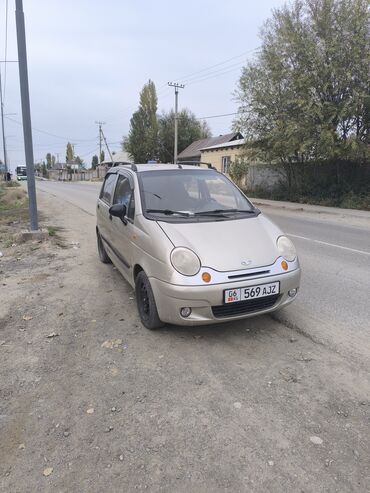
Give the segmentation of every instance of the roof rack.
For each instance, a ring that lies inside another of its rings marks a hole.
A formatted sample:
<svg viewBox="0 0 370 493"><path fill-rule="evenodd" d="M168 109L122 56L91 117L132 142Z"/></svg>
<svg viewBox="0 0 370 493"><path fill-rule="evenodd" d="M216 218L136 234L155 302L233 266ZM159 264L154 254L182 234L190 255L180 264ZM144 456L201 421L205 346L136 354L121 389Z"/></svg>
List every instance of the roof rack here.
<svg viewBox="0 0 370 493"><path fill-rule="evenodd" d="M205 165L210 169L217 170L212 164L208 162L196 161L181 161L177 164L191 165L196 166Z"/></svg>
<svg viewBox="0 0 370 493"><path fill-rule="evenodd" d="M130 166L132 171L137 172L137 168L136 164L128 162L120 161L118 162L114 162L112 166L112 167L116 167L122 165Z"/></svg>
<svg viewBox="0 0 370 493"><path fill-rule="evenodd" d="M119 166L122 165L130 165L133 163L121 161L116 161L118 162L114 162L112 166L113 167Z"/></svg>

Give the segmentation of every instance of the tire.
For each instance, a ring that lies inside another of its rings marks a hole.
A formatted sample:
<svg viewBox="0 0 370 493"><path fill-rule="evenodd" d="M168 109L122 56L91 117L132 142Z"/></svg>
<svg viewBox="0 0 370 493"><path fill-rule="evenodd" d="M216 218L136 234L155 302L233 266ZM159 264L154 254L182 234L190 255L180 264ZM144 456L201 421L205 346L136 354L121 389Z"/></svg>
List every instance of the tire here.
<svg viewBox="0 0 370 493"><path fill-rule="evenodd" d="M164 326L164 324L159 318L154 296L149 280L144 271L141 271L137 276L135 282L136 301L139 314L141 321L146 328L152 330L160 328Z"/></svg>
<svg viewBox="0 0 370 493"><path fill-rule="evenodd" d="M111 263L111 261L104 247L104 245L100 235L98 231L97 232L97 243L99 258L101 262L107 264L107 263Z"/></svg>

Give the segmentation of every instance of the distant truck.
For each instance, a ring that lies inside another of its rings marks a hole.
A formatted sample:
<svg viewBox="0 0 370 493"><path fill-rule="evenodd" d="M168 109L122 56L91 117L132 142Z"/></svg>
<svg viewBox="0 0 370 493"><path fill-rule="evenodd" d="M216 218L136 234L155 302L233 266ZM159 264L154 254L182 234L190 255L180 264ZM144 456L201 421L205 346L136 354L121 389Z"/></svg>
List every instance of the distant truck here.
<svg viewBox="0 0 370 493"><path fill-rule="evenodd" d="M27 180L27 171L26 166L17 166L16 169L16 177L18 181L25 180Z"/></svg>

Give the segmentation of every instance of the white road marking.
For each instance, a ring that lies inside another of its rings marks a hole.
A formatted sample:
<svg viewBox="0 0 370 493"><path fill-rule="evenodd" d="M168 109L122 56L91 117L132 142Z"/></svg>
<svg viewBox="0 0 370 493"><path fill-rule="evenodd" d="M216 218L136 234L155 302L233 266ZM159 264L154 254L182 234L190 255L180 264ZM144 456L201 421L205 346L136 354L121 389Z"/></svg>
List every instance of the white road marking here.
<svg viewBox="0 0 370 493"><path fill-rule="evenodd" d="M302 236L296 235L289 233L285 233L289 236L305 240L328 246L337 248L361 254L368 255L370 256L370 252L355 249L339 245L326 242L314 239L309 238Z"/></svg>

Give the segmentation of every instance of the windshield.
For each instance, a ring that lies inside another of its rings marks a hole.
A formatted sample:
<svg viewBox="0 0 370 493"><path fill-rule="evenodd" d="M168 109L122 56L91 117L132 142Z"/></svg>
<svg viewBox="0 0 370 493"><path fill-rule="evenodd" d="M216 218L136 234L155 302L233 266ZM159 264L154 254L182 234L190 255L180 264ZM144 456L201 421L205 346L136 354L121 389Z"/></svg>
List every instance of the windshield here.
<svg viewBox="0 0 370 493"><path fill-rule="evenodd" d="M150 171L140 173L143 208L144 212L179 219L195 217L209 217L218 216L222 218L229 218L236 215L247 215L254 212L254 208L242 193L222 174L212 170L186 169Z"/></svg>

